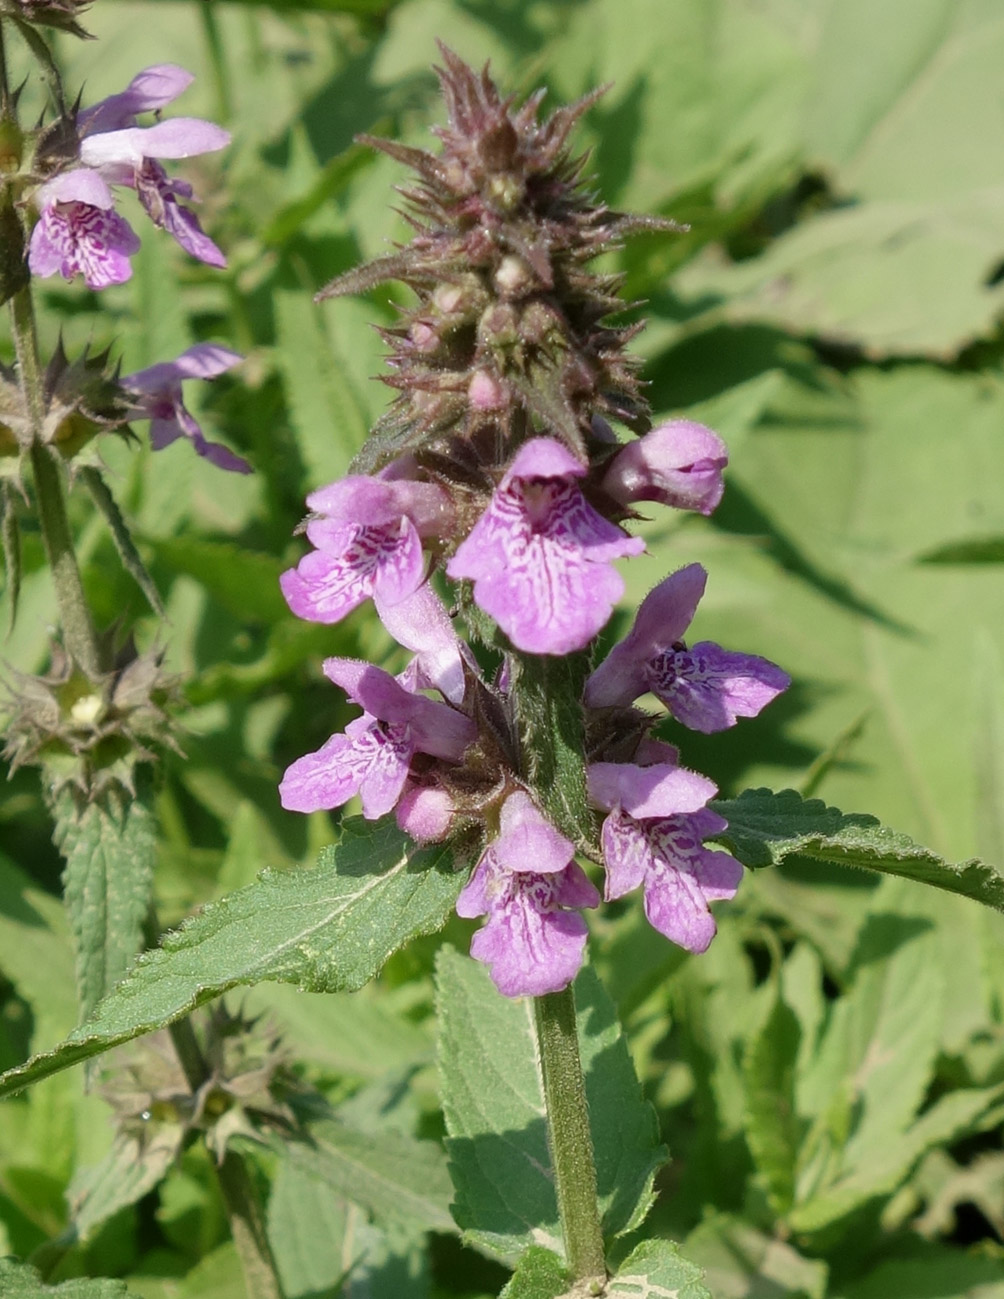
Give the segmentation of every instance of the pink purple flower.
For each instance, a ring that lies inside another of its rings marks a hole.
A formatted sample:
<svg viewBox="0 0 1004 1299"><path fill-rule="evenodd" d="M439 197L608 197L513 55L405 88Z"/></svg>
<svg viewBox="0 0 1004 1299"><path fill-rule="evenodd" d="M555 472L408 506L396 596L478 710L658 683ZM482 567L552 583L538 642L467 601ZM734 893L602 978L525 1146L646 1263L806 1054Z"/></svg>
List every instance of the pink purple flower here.
<svg viewBox="0 0 1004 1299"><path fill-rule="evenodd" d="M704 805L717 790L709 779L666 762L647 767L628 764L593 763L587 770L589 796L595 805L608 811L601 834L606 876L604 896L609 902L643 885L646 916L653 927L686 950L697 953L706 950L717 929L707 904L734 896L742 876L742 865L727 853L707 850L702 841L725 830L727 822Z"/></svg>
<svg viewBox="0 0 1004 1299"><path fill-rule="evenodd" d="M32 232L29 247L29 266L33 274L43 278L59 273L66 281L82 274L89 289L96 290L127 281L133 272L129 258L139 250L140 242L128 222L114 211L112 194L99 174L85 169L74 169L59 176L47 184L39 219Z"/></svg>
<svg viewBox="0 0 1004 1299"><path fill-rule="evenodd" d="M323 664L324 673L364 709L363 715L347 725L345 732L332 736L321 749L297 760L287 769L279 788L283 808L304 812L335 808L359 793L366 819L376 819L391 811L404 790L413 756L418 751L454 764L462 759L465 749L476 737L476 727L471 720L453 708L414 693L381 669L361 661L330 657Z"/></svg>
<svg viewBox="0 0 1004 1299"><path fill-rule="evenodd" d="M35 196L41 212L29 246L29 267L42 278L58 272L68 279L80 272L90 288L99 289L130 278L129 257L137 251L140 243L126 221L114 212L110 184L133 188L154 224L167 230L188 253L212 266L225 267L225 256L202 229L194 213L178 201L193 197L189 183L170 178L157 160L185 158L221 149L230 142L230 134L215 124L197 118L176 118L144 128L136 125L137 114L160 109L175 99L192 81L191 74L174 65L160 65L140 72L125 90L76 115L81 167L59 175L42 185Z"/></svg>
<svg viewBox="0 0 1004 1299"><path fill-rule="evenodd" d="M471 955L489 966L494 984L506 996L540 995L562 989L572 981L581 965L588 931L584 918L573 908L594 907L600 902L598 893L574 860L574 846L541 815L527 793L518 791L508 796L501 808L499 836L486 849L457 902L458 915L470 918L486 915L488 920L472 939Z"/></svg>
<svg viewBox="0 0 1004 1299"><path fill-rule="evenodd" d="M198 423L183 404L182 381L188 378L210 379L232 368L244 359L238 354L220 344L200 343L188 349L173 361L160 363L121 378L121 386L135 398L134 407L137 416L151 419L151 445L154 450L162 449L181 437L189 439L198 454L220 468L242 473L252 473L252 466L224 446L207 441Z"/></svg>
<svg viewBox="0 0 1004 1299"><path fill-rule="evenodd" d="M587 681L584 700L589 707L627 705L650 690L680 722L694 730L711 733L734 725L739 717L754 717L791 683L787 674L765 658L726 650L712 642L700 642L688 649L682 640L704 591L707 574L700 564L691 564L666 578L643 600L630 634L612 650Z"/></svg>
<svg viewBox="0 0 1004 1299"><path fill-rule="evenodd" d="M374 598L382 612L414 595L424 580L423 536L437 534L449 527L450 511L448 495L438 485L404 479L352 475L307 496L307 507L314 512L305 529L314 549L280 579L281 589L292 611L303 619L325 623L337 622L370 596ZM410 643L408 638L444 632L428 601L403 612L391 632L412 649L426 646ZM426 623L424 634L417 622L410 629L405 619L410 611Z"/></svg>
<svg viewBox="0 0 1004 1299"><path fill-rule="evenodd" d="M728 463L728 453L724 442L709 428L693 421L680 419L670 421L657 427L619 452L606 472L602 485L607 493L623 505L642 500L653 500L672 507L697 511L708 516L719 503L723 492L722 471Z"/></svg>
<svg viewBox="0 0 1004 1299"><path fill-rule="evenodd" d="M586 468L557 440L540 436L522 445L483 514L446 567L450 578L474 580L474 601L496 621L517 648L532 653L560 655L584 648L606 622L625 585L610 561L642 552L645 542L628 536L589 505L575 480L584 476Z"/></svg>

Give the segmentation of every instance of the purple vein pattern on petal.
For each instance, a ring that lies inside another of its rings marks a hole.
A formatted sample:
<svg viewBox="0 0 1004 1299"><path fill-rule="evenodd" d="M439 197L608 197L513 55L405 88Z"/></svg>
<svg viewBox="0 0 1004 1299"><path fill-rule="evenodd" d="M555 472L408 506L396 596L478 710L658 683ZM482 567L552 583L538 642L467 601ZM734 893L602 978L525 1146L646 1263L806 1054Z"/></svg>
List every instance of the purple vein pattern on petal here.
<svg viewBox="0 0 1004 1299"><path fill-rule="evenodd" d="M457 902L457 913L468 918L487 914L487 922L472 939L471 956L489 965L491 976L499 990L506 996L540 995L568 987L581 965L588 929L583 917L570 908L597 906L600 896L571 857L572 845L545 821L526 794L516 792L503 804L501 836L486 849ZM544 869L528 870L521 853L526 849L543 849ZM515 869L505 863L519 859L521 864Z"/></svg>
<svg viewBox="0 0 1004 1299"><path fill-rule="evenodd" d="M338 807L357 793L361 793L364 816L375 820L392 809L405 783L413 750L407 726L388 726L365 716L350 724L345 733L331 737L321 749L299 759L288 768L279 787L281 804L288 810L307 812Z"/></svg>
<svg viewBox="0 0 1004 1299"><path fill-rule="evenodd" d="M81 202L60 202L45 206L32 233L29 245L29 269L42 279L58 272L66 281L81 273L89 289L96 290L127 281L133 272L129 258L139 250L140 242L126 220L113 211Z"/></svg>
<svg viewBox="0 0 1004 1299"><path fill-rule="evenodd" d="M647 666L648 687L680 722L694 730L711 733L733 726L740 717L754 717L791 683L789 676L773 663L758 656L729 651L712 642L701 642L688 649L668 647L659 651Z"/></svg>
<svg viewBox="0 0 1004 1299"><path fill-rule="evenodd" d="M723 819L706 809L693 814L638 821L618 809L607 816L602 829L602 843L607 873L605 895L608 900L617 899L643 883L646 915L653 927L686 950L697 953L706 950L717 929L707 904L711 901L734 897L742 875L742 865L726 853L709 851L701 840L726 828Z"/></svg>
<svg viewBox="0 0 1004 1299"><path fill-rule="evenodd" d="M306 503L318 515L307 523L307 538L317 548L281 577L280 586L293 612L307 620L336 623L368 597L377 597L383 607L397 604L412 595L422 583L424 573L421 534L444 528L450 511L446 494L435 485L401 480L388 481L354 475L312 493Z"/></svg>
<svg viewBox="0 0 1004 1299"><path fill-rule="evenodd" d="M474 600L493 617L516 647L532 653L562 654L583 648L603 626L624 589L623 581L611 566L613 559L640 553L645 547L641 538L631 538L596 512L586 501L575 481L586 470L561 444L550 438L535 438L521 448L480 519L446 566L449 577L474 579Z"/></svg>

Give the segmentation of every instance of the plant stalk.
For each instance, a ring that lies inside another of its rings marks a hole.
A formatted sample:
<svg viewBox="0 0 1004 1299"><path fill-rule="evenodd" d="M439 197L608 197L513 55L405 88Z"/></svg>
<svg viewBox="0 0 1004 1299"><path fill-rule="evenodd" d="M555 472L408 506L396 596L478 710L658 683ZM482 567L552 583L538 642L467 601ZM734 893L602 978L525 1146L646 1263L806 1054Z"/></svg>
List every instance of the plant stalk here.
<svg viewBox="0 0 1004 1299"><path fill-rule="evenodd" d="M579 1051L573 990L569 988L535 998L536 1028L541 1063L557 1199L567 1258L573 1281L605 1282L607 1276L597 1198L597 1183L586 1096Z"/></svg>
<svg viewBox="0 0 1004 1299"><path fill-rule="evenodd" d="M275 1262L268 1239L260 1196L246 1160L237 1152L228 1150L216 1171L232 1236L240 1261L248 1299L284 1299ZM194 1095L208 1078L208 1069L190 1021L186 1018L169 1025L168 1030L186 1081Z"/></svg>
<svg viewBox="0 0 1004 1299"><path fill-rule="evenodd" d="M87 676L96 682L102 670L99 646L84 593L67 513L60 466L53 452L42 440L45 406L42 368L40 363L31 290L26 285L11 297L11 318L20 380L30 420L32 437L29 453L32 469L37 507L47 556L52 574L66 648Z"/></svg>

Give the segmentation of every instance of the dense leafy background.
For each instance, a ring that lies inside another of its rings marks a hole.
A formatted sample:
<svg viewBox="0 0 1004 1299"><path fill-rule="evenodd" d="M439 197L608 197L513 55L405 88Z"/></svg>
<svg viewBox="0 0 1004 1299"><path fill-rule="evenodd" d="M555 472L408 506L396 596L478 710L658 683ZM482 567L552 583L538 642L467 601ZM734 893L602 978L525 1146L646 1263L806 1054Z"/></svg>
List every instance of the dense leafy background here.
<svg viewBox="0 0 1004 1299"><path fill-rule="evenodd" d="M712 521L652 514L649 554L625 566L629 607L670 569L699 558L712 574L695 634L768 655L792 672L796 686L761 718L713 739L665 732L733 798L748 786L793 787L851 812L870 812L943 857L1004 863L1004 340L999 328L1004 260L1004 15L996 0L441 0L287 4L97 1L87 21L98 41L57 46L69 88L92 100L122 87L140 66L175 60L199 78L178 109L224 120L236 138L227 154L191 162L207 226L231 258L226 274L201 269L147 229L133 282L99 297L49 280L40 291L44 343L115 345L126 373L215 337L248 354L243 370L192 396L206 425L256 465L253 478L221 475L178 444L153 458L145 445L106 447L109 480L167 605L167 625L155 621L84 492L73 496L89 594L103 621L138 618L140 639L163 645L183 684L184 758L170 758L158 796L157 908L166 925L252 881L261 868L291 869L333 838L331 818L282 814L274 788L284 765L340 727L348 716L318 670L322 654L364 654L394 665L396 650L366 610L333 629L295 623L275 582L300 549L293 535L307 490L342 473L386 398L374 324L393 319L390 291L315 307L313 290L404 231L390 204L401 169L351 143L361 129L425 144L440 111L429 69L437 35L523 93L547 83L556 102L613 82L580 133L600 189L612 204L690 221L689 235L641 239L616 257L651 323L641 341L656 414L688 412L720 427L733 452L725 501ZM594 965L616 1002L634 1062L671 1154L647 1228L682 1242L716 1299L1004 1296L1004 923L973 902L795 855L748 878L707 956L686 960L646 929L633 900L595 921ZM380 983L360 994L303 994L264 984L249 999L278 1023L301 1073L333 1106L310 1152L257 1150L275 1250L290 1299L333 1295L443 1297L498 1293L505 1270L449 1233L440 1090L432 1068L434 938L394 955ZM124 1277L130 1293L156 1299L240 1295L239 1275L206 1155L163 1122L126 1153L148 1178L126 1194L93 1173L119 1160L105 1103L71 1070L6 1103L0 1128L0 1253L41 1254L53 1283L84 1274ZM0 785L0 1065L7 1068L63 1039L76 1020L72 948L58 896L60 865L34 775ZM2 657L25 672L43 667L54 610L37 535L27 531L20 615ZM551 1294L530 1262L515 1294ZM467 927L453 921L446 935L464 948ZM24 1295L44 1293L21 1272Z"/></svg>

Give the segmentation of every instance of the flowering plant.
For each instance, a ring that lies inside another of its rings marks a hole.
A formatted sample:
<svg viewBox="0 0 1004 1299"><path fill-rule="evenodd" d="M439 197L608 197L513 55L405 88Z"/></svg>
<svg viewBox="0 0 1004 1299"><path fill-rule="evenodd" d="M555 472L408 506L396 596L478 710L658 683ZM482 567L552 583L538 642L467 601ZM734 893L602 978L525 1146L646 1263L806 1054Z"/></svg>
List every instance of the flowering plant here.
<svg viewBox="0 0 1004 1299"><path fill-rule="evenodd" d="M678 14L659 70L634 37L647 0L463 10L457 45L487 44L504 81L524 85L506 47L534 50L563 94L615 73L616 87L549 111L542 93L508 95L444 46L435 145L419 148L416 24L442 27L441 0L402 0L392 15L264 17L241 6L198 6L206 57L196 79L171 60L197 48L186 5L149 10L172 36L126 71L78 40L85 24L121 51L117 7L0 0L0 288L9 302L12 360L0 356L4 608L15 626L4 676L8 789L0 797L0 991L0 1203L0 1294L246 1293L254 1299L648 1296L955 1294L993 1286L1001 1079L997 867L977 859L956 865L861 813L842 813L813 794L887 811L933 842L968 844L946 792L974 751L992 772L992 693L944 718L939 701L994 681L988 638L994 541L965 530L994 512L989 364L972 348L955 371L946 358L965 330L921 325L879 263L833 287L811 251L819 238L830 262L848 221L857 246L902 256L925 219L864 196L888 123L852 163L824 144L764 143L786 87L777 40L763 85L744 81L781 11L739 3L703 52ZM951 212L969 249L988 217L966 216L954 170ZM873 282L883 308L874 319L840 292ZM940 467L934 498L922 486L925 428ZM137 249L129 190L157 226ZM961 637L972 641L972 674L945 673ZM395 181L404 206L393 229L376 217ZM833 87L797 127L833 120ZM935 163L946 99L921 137ZM982 266L969 320L993 297ZM853 99L851 145L872 108ZM393 400L364 381L380 365ZM82 1060L89 1070L28 1088ZM961 430L946 470L944 428ZM897 42L868 44L877 65Z"/></svg>

